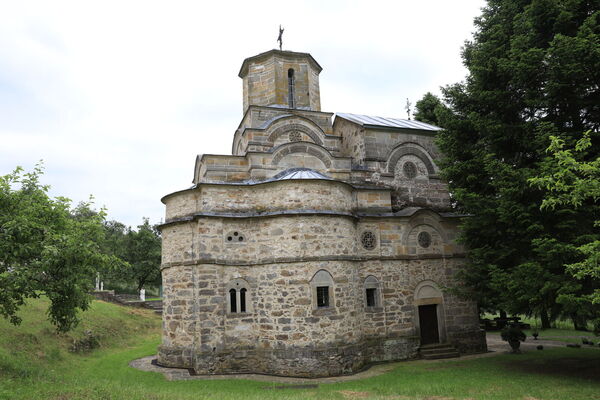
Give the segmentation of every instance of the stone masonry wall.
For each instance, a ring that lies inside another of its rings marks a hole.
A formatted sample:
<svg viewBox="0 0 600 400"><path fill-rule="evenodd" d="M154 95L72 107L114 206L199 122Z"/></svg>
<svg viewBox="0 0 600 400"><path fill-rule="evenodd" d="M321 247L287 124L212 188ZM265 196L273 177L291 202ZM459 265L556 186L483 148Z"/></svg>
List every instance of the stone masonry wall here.
<svg viewBox="0 0 600 400"><path fill-rule="evenodd" d="M363 166L366 158L364 135L365 133L364 129L358 125L345 120L339 117L335 122L334 130L338 135L342 136L342 150L344 154L352 157L354 167L355 166Z"/></svg>
<svg viewBox="0 0 600 400"><path fill-rule="evenodd" d="M246 111L249 105L265 105L276 104L275 91L275 82L276 78L275 73L275 59L271 59L258 64L251 64L248 69L248 75L243 78L244 94L243 102L244 112Z"/></svg>
<svg viewBox="0 0 600 400"><path fill-rule="evenodd" d="M166 217L167 221L199 213L216 212L241 213L245 212L260 213L268 211L273 212L284 210L291 210L301 208L305 210L324 210L344 212L348 212L356 208L352 187L344 183L321 181L303 181L300 191L298 181L287 180L258 185L203 185L197 189L188 191L166 198L167 210ZM387 206L390 207L388 195Z"/></svg>
<svg viewBox="0 0 600 400"><path fill-rule="evenodd" d="M454 267L460 260L432 260L408 260L332 261L283 263L252 266L234 266L207 264L171 267L163 270L164 283L181 284L165 292L164 335L158 361L164 365L194 367L198 373L258 372L296 376L325 376L356 372L369 362L414 358L419 339L415 327L416 309L413 304L414 289L422 280L433 280L443 287L450 282ZM472 317L473 304L460 300L449 294L444 294L445 323L449 338L456 338L460 335L478 338L478 320ZM317 309L312 301L310 280L318 270L327 270L333 277L333 297L330 308ZM228 314L225 298L228 281L245 279L248 289L249 313ZM367 276L374 276L380 282L379 307L369 309L365 305L363 283ZM470 339L469 350L482 350L481 341Z"/></svg>
<svg viewBox="0 0 600 400"><path fill-rule="evenodd" d="M397 146L404 143L413 143L424 148L431 158L435 160L439 158L440 154L434 141L434 134L426 131L421 131L409 129L403 130L394 130L374 129L365 129L364 139L365 143L365 153L367 159L376 160L387 160L389 153Z"/></svg>
<svg viewBox="0 0 600 400"><path fill-rule="evenodd" d="M244 98L243 104L245 112L250 105L268 106L289 106L288 95L288 69L294 69L295 99L295 108L310 108L314 106L313 110L320 111L320 106L318 76L318 72L312 67L307 58L301 59L297 57L288 58L284 55L274 54L259 61L249 61L247 73L243 78Z"/></svg>
<svg viewBox="0 0 600 400"><path fill-rule="evenodd" d="M440 223L430 214L422 213L409 218L388 220L375 218L360 220L349 216L321 214L309 215L289 215L285 213L268 217L198 217L192 222L173 224L162 229L163 247L163 264L208 260L221 263L251 264L324 257L334 257L338 259L367 257L386 258L394 257L413 258L420 256L440 256L451 257L462 256L463 248L454 241L458 221ZM366 249L361 243L361 234L369 230L375 237L373 249ZM419 232L427 232L431 238L431 245L425 249L416 242Z"/></svg>

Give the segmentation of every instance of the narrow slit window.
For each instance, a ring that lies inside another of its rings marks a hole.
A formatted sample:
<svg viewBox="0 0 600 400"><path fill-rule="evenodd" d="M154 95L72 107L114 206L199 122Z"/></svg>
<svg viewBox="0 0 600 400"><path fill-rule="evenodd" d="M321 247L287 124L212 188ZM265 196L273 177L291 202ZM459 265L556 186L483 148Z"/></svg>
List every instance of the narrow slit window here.
<svg viewBox="0 0 600 400"><path fill-rule="evenodd" d="M295 108L295 83L294 70L289 68L288 73L288 102L289 108Z"/></svg>
<svg viewBox="0 0 600 400"><path fill-rule="evenodd" d="M327 286L319 286L316 288L317 292L317 306L320 307L328 307L329 305L329 287Z"/></svg>
<svg viewBox="0 0 600 400"><path fill-rule="evenodd" d="M243 287L240 291L240 312L246 312L246 291L248 291L244 288Z"/></svg>
<svg viewBox="0 0 600 400"><path fill-rule="evenodd" d="M229 290L230 298L230 309L232 313L233 313L237 312L236 291L235 289L231 289Z"/></svg>
<svg viewBox="0 0 600 400"><path fill-rule="evenodd" d="M366 297L367 307L375 307L376 305L376 288L367 288L366 291Z"/></svg>

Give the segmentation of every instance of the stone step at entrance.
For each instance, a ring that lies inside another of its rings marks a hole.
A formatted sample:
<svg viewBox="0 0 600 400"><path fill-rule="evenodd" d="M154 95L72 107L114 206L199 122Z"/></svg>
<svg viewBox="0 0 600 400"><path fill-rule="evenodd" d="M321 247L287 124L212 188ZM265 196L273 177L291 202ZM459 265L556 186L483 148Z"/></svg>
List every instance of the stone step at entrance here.
<svg viewBox="0 0 600 400"><path fill-rule="evenodd" d="M452 358L459 357L460 355L457 349L453 346L447 343L441 343L439 344L432 344L421 346L419 350L419 353L423 359L437 359Z"/></svg>

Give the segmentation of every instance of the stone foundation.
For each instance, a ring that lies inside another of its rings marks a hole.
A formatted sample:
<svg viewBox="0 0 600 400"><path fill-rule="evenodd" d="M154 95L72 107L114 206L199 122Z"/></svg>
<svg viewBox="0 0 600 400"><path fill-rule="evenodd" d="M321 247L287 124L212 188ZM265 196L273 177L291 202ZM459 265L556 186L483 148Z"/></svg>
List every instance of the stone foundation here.
<svg viewBox="0 0 600 400"><path fill-rule="evenodd" d="M342 344L320 347L309 346L305 347L292 346L280 349L243 349L209 352L196 352L194 356L190 348L168 348L162 345L159 349L158 364L166 367L193 368L198 375L210 375L249 373L308 378L328 377L354 374L374 363L407 360L418 358L419 337L414 336L391 339L373 339L350 345ZM449 333L449 343L456 347L461 354L487 352L484 330L469 332L459 332Z"/></svg>
<svg viewBox="0 0 600 400"><path fill-rule="evenodd" d="M437 304L439 309L440 341L451 343L462 353L485 351L485 337L479 329L476 304L433 288L435 278L441 285L448 286L456 266L462 263L462 259L430 259L422 260L312 261L244 266L206 264L173 266L163 269L164 294L163 343L159 350L159 364L170 367L193 368L200 374L257 373L303 377L331 376L355 373L370 363L414 358L420 344L417 307L422 304ZM329 307L316 308L312 281L318 271L327 271L332 276ZM238 281L246 285L247 310L242 313L231 313L228 292ZM364 287L367 277L375 278L376 307L364 307Z"/></svg>
<svg viewBox="0 0 600 400"><path fill-rule="evenodd" d="M340 344L323 347L305 346L307 347L292 346L280 349L243 349L209 352L197 352L193 358L191 352L183 348L167 348L162 345L159 349L158 363L163 366L191 368L192 364L197 374L220 374L257 373L295 377L313 378L353 374L363 369L368 365L376 362L405 360L416 358L419 344L418 338L413 336L391 339L368 340L357 344Z"/></svg>

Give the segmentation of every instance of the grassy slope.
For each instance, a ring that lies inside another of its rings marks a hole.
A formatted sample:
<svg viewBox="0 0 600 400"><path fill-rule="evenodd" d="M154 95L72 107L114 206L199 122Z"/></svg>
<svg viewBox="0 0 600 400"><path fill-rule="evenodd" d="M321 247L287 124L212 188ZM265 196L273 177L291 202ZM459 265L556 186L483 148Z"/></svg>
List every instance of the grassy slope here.
<svg viewBox="0 0 600 400"><path fill-rule="evenodd" d="M392 372L376 377L344 383L319 385L318 389L265 390L265 388L281 385L241 380L167 382L160 374L138 371L127 366L130 360L155 353L159 340L158 330L159 320L151 314L96 301L92 310L84 315L84 324L72 335L81 336L84 329L90 329L104 336L102 349L83 355L72 354L67 351L71 338L57 337L44 317L45 305L43 301L34 301L23 313L27 319L21 327L15 328L0 320L0 399L47 399L60 400L83 399L273 399L277 398L302 399L318 398L339 399L379 398L384 399L543 399L600 399L600 384L595 373L600 373L600 351L593 349L557 349L532 352L519 356L505 355L469 360L434 362L398 363Z"/></svg>
<svg viewBox="0 0 600 400"><path fill-rule="evenodd" d="M40 378L49 374L54 367L76 363L84 359L85 355L70 353L69 349L74 341L83 338L85 331L91 331L99 340L102 349L123 348L139 344L139 337L158 337L160 330L160 318L148 310L122 307L100 301L94 301L90 310L81 314L82 320L76 329L66 334L57 334L55 328L47 321L46 312L49 302L46 298L31 299L21 310L19 314L23 319L22 325L14 326L0 317L0 379L31 378Z"/></svg>

